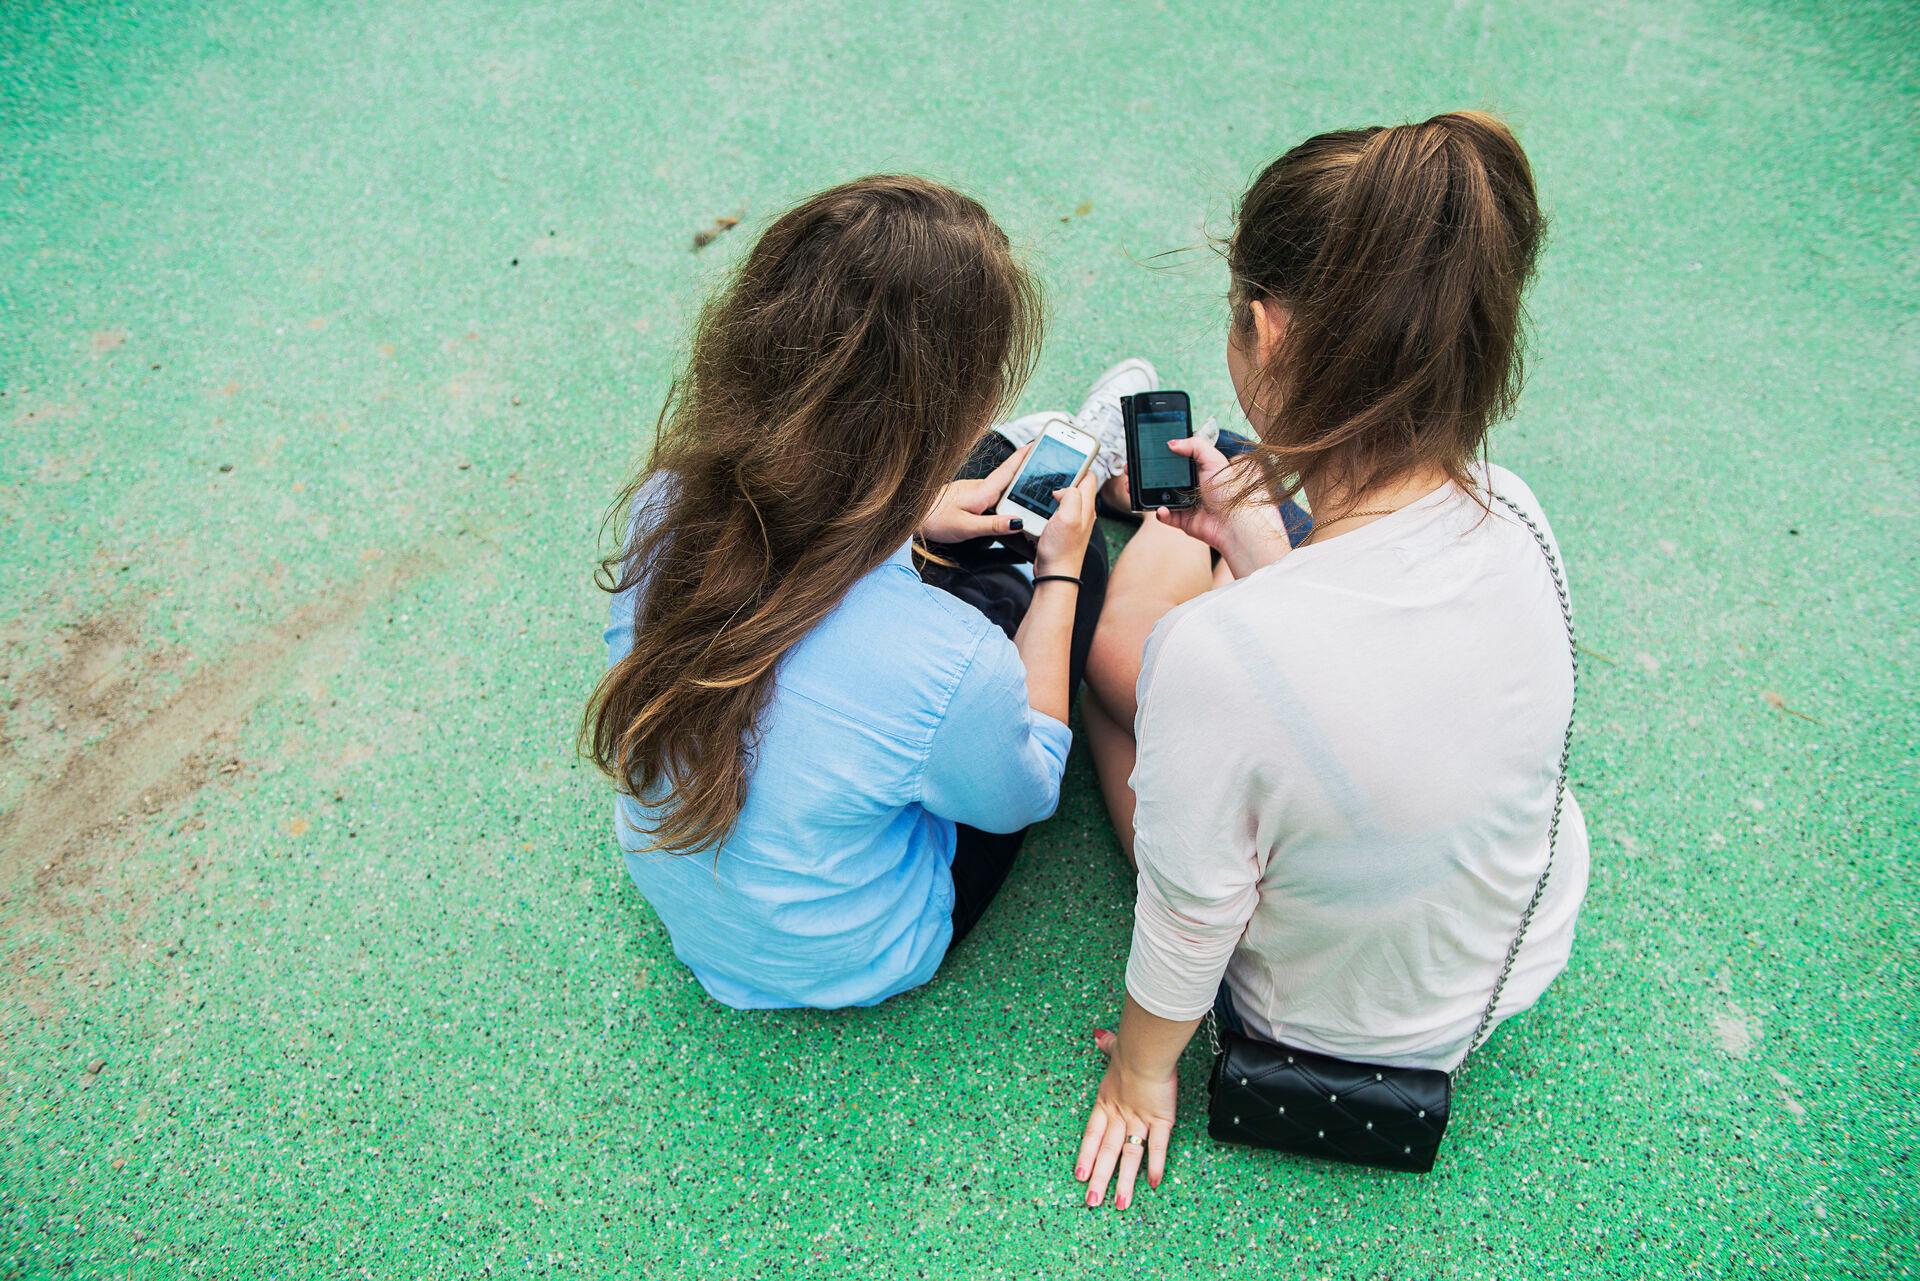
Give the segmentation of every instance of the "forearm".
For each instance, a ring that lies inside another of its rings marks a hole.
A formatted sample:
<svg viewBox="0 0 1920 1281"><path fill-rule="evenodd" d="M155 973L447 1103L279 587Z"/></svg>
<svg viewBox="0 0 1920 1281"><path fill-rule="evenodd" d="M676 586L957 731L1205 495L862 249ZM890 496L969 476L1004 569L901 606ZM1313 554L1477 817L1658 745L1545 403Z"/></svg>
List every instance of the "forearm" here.
<svg viewBox="0 0 1920 1281"><path fill-rule="evenodd" d="M1126 999L1119 1028L1119 1044L1113 1064L1128 1079L1143 1082L1163 1081L1174 1072L1179 1058L1199 1025L1200 1019L1169 1020L1149 1012L1129 994Z"/></svg>
<svg viewBox="0 0 1920 1281"><path fill-rule="evenodd" d="M1069 718L1068 680L1073 626L1080 587L1071 582L1051 581L1036 584L1033 600L1014 637L1026 672L1030 707L1063 723Z"/></svg>

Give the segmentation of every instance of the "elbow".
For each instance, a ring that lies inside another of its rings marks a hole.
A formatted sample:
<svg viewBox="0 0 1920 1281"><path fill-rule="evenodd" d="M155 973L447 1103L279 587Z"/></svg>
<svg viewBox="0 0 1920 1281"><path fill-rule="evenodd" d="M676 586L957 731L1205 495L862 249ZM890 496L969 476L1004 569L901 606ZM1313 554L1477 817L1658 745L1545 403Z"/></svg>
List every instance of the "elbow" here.
<svg viewBox="0 0 1920 1281"><path fill-rule="evenodd" d="M1000 803L982 808L984 812L969 824L983 831L1005 835L1016 833L1049 819L1057 810L1061 793L1062 771L1043 769L1025 775L1005 788L997 799Z"/></svg>
<svg viewBox="0 0 1920 1281"><path fill-rule="evenodd" d="M1056 812L1060 802L1064 777L1064 760L1049 763L1050 767L1043 769L1027 791L1022 808L1026 817L1021 826L1030 826L1049 820Z"/></svg>
<svg viewBox="0 0 1920 1281"><path fill-rule="evenodd" d="M1023 831L1052 817L1058 807L1059 789L1056 784L1052 789L1019 799L1003 810L986 817L987 821L970 824L980 830L994 834L1009 835Z"/></svg>
<svg viewBox="0 0 1920 1281"><path fill-rule="evenodd" d="M1222 903L1209 905L1209 910L1200 911L1170 903L1146 877L1136 881L1135 938L1149 940L1161 953L1189 958L1209 966L1224 963L1240 943L1258 900L1253 892Z"/></svg>

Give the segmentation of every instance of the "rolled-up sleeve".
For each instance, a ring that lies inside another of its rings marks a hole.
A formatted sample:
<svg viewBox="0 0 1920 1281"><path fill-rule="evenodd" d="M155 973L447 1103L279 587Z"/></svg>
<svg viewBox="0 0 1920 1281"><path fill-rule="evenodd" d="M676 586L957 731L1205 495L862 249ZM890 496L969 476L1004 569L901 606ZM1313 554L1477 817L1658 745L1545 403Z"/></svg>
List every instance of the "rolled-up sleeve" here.
<svg viewBox="0 0 1920 1281"><path fill-rule="evenodd" d="M1029 707L1025 671L1017 650L1002 632L988 627L982 635L933 734L922 778L921 802L928 811L949 820L994 833L1011 833L1049 817L1057 807L1065 764L1071 744L1071 732L1065 724Z"/></svg>
<svg viewBox="0 0 1920 1281"><path fill-rule="evenodd" d="M1262 869L1256 851L1256 825L1248 803L1247 780L1232 763L1244 753L1225 751L1210 728L1208 711L1223 697L1221 664L1208 654L1212 639L1182 618L1169 616L1151 642L1141 675L1137 717L1138 753L1131 783L1135 796L1135 852L1138 868L1135 925L1127 975L1127 991L1143 1008L1165 1019L1184 1020L1199 1017L1211 1006L1229 960L1256 908Z"/></svg>

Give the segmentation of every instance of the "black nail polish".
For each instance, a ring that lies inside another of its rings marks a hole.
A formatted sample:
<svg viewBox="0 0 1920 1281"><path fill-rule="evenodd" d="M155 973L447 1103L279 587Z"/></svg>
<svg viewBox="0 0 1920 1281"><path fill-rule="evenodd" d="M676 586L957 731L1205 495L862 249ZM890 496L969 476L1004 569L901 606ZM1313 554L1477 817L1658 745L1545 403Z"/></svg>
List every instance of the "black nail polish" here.
<svg viewBox="0 0 1920 1281"><path fill-rule="evenodd" d="M1009 532L1020 532L1023 527L1023 520L1020 518L1011 518L1009 524Z"/></svg>

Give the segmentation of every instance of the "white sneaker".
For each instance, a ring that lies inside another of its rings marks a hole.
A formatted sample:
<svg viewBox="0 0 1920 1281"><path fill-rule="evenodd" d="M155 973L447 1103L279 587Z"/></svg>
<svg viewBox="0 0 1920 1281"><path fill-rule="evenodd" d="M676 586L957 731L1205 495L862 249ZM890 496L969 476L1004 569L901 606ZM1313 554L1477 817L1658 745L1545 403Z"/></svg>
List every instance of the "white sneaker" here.
<svg viewBox="0 0 1920 1281"><path fill-rule="evenodd" d="M995 424L992 430L1010 442L1017 449L1039 438L1053 421L1059 420L1073 421L1064 411L1051 410L1027 414L1008 422Z"/></svg>
<svg viewBox="0 0 1920 1281"><path fill-rule="evenodd" d="M1159 382L1155 367L1145 359L1136 357L1123 360L1109 367L1095 380L1074 419L1076 425L1100 441L1101 448L1092 468L1101 486L1126 464L1126 450L1120 402L1120 397L1158 390Z"/></svg>

